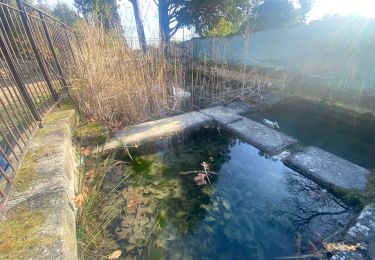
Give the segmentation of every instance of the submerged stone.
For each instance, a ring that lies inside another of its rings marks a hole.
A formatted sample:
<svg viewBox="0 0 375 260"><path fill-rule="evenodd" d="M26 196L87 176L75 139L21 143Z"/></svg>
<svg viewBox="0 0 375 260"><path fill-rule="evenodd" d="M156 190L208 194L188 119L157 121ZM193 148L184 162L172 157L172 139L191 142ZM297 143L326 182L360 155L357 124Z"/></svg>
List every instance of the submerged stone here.
<svg viewBox="0 0 375 260"><path fill-rule="evenodd" d="M354 251L343 251L336 253L333 257L332 255L331 260L366 260L367 258L363 256L360 252Z"/></svg>
<svg viewBox="0 0 375 260"><path fill-rule="evenodd" d="M375 203L372 203L364 208L360 215L358 217L356 221L354 226L349 229L345 238L348 241L352 243L363 243L368 254L371 259L375 259Z"/></svg>
<svg viewBox="0 0 375 260"><path fill-rule="evenodd" d="M246 141L250 143L262 151L270 155L275 155L285 150L289 147L296 144L297 140L293 138L259 123L249 119L243 118L243 119L230 124L226 126L228 130Z"/></svg>
<svg viewBox="0 0 375 260"><path fill-rule="evenodd" d="M367 179L366 177L369 173L369 171L359 166L330 153L315 147L307 147L301 152L292 155L285 159L284 163L290 167L298 171L321 184L332 185L346 189L350 189L365 190L367 185Z"/></svg>

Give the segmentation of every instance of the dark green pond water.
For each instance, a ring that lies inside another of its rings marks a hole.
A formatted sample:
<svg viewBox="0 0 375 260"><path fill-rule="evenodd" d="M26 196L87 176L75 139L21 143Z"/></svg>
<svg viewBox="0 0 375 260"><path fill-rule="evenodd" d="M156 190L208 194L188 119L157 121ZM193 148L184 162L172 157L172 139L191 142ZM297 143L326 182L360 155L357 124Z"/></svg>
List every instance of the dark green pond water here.
<svg viewBox="0 0 375 260"><path fill-rule="evenodd" d="M283 132L298 139L304 146L316 146L369 169L375 169L375 117L368 115L362 115L362 116L346 113L333 107L301 99L288 103L281 104L264 110L246 115L249 118L260 122L265 118L279 123L280 127L279 131Z"/></svg>
<svg viewBox="0 0 375 260"><path fill-rule="evenodd" d="M131 168L132 172L122 192L125 199L124 211L113 224L113 231L116 239L127 256L131 256L141 259L272 259L276 257L308 253L312 251L311 243L320 248L323 239L344 228L351 218L351 214L344 204L312 182L286 167L280 162L267 157L250 145L223 133L218 133L216 129L204 129L196 132L183 139L177 138L171 141L167 147L161 144L160 149L143 149L148 155L133 155L134 162ZM201 170L203 161L209 162L210 170L220 174L210 176L210 181L207 185L197 186L193 179L195 175L181 176L179 172Z"/></svg>

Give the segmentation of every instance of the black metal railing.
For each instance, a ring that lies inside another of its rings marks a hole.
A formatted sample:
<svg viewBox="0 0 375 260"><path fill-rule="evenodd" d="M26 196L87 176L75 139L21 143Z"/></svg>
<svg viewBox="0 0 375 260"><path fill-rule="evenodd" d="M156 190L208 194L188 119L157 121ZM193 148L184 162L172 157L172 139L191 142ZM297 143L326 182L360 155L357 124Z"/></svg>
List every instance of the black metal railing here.
<svg viewBox="0 0 375 260"><path fill-rule="evenodd" d="M35 129L41 126L41 120L44 114L52 108L63 94L67 92L70 81L74 76L79 46L77 35L75 30L42 11L23 1L17 0L17 6L10 5L7 0L0 0L0 195L1 199L0 204L4 204L7 192L11 186L19 163L31 137Z"/></svg>

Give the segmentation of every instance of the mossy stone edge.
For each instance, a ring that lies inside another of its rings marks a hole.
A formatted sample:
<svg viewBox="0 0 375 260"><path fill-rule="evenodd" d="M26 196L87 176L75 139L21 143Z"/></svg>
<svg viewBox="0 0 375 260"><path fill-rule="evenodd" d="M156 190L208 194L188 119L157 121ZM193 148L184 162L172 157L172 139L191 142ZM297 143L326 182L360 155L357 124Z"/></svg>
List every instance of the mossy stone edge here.
<svg viewBox="0 0 375 260"><path fill-rule="evenodd" d="M69 104L62 104L46 115L42 123L44 127L37 130L34 135L19 168L5 209L0 227L0 259L78 259L75 220L75 210L73 201L75 193L75 169L72 139L74 130L78 121L78 115L75 109Z"/></svg>

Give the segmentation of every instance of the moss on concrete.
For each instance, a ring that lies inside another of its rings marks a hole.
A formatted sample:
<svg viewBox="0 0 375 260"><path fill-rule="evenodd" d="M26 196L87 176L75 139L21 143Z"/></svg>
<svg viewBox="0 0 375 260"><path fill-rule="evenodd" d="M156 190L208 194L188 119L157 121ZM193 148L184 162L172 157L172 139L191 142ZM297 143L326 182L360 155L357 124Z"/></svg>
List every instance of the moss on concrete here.
<svg viewBox="0 0 375 260"><path fill-rule="evenodd" d="M50 243L52 238L47 237L40 232L42 226L45 222L47 217L46 211L36 210L31 211L30 208L23 204L12 210L0 227L0 259L25 259L36 247L45 246Z"/></svg>
<svg viewBox="0 0 375 260"><path fill-rule="evenodd" d="M42 177L37 172L36 165L45 157L50 156L56 153L56 148L50 146L48 147L43 147L33 150L29 150L24 157L21 166L18 171L15 180L13 184L13 189L18 192L25 192L35 183L33 182L37 180Z"/></svg>
<svg viewBox="0 0 375 260"><path fill-rule="evenodd" d="M35 184L35 181L41 178L40 174L37 173L36 165L42 161L44 157L50 157L59 152L58 144L45 143L47 144L40 143L50 137L54 138L59 137L63 137L65 131L61 129L61 123L65 123L69 125L69 127L76 125L78 118L73 105L67 99L60 104L44 117L43 124L44 127L37 130L34 136L32 145L23 158L21 165L17 173L16 178L13 184L13 188L18 192L26 192L31 186Z"/></svg>
<svg viewBox="0 0 375 260"><path fill-rule="evenodd" d="M356 210L358 211L362 210L365 206L373 202L374 202L375 194L375 173L372 173L367 176L368 183L366 189L363 191L348 189L340 188L333 185L327 187L327 190L342 200L347 204L351 206Z"/></svg>
<svg viewBox="0 0 375 260"><path fill-rule="evenodd" d="M71 134L78 118L73 106L68 103L64 103L47 114L43 121L43 128L38 129L33 137L28 150L24 156L15 179L4 214L4 220L0 225L0 259L61 259L65 255L69 255L69 259L76 259L75 241L65 234L75 234L74 215L68 205L67 195L68 189L64 186L67 179L59 177L72 169L67 169L65 164L71 163L67 155L70 155ZM61 162L61 166L56 165L56 162Z"/></svg>
<svg viewBox="0 0 375 260"><path fill-rule="evenodd" d="M71 123L73 127L77 124L78 120L78 115L76 111L75 107L71 100L67 99L65 99L60 102L58 106L57 106L45 116L42 122L44 126L56 124L57 123L66 122Z"/></svg>
<svg viewBox="0 0 375 260"><path fill-rule="evenodd" d="M50 157L57 152L57 146L49 143L43 145L39 145L39 140L43 141L50 136L60 136L61 127L60 123L65 122L69 124L69 126L74 126L77 121L77 115L72 104L65 100L64 102L47 114L43 122L44 127L37 130L33 139L33 144L27 152L24 157L13 184L13 188L18 192L23 192L30 188L33 184L33 181L39 179L40 177L35 167L44 157Z"/></svg>
<svg viewBox="0 0 375 260"><path fill-rule="evenodd" d="M86 124L81 126L76 130L75 135L76 138L78 143L82 146L88 146L99 145L104 144L109 137L109 130L104 123L96 121L94 122L90 122Z"/></svg>

